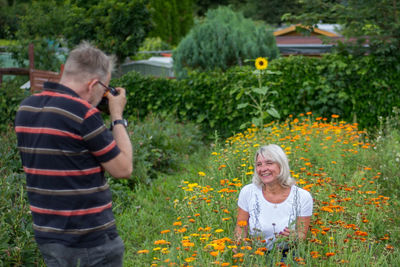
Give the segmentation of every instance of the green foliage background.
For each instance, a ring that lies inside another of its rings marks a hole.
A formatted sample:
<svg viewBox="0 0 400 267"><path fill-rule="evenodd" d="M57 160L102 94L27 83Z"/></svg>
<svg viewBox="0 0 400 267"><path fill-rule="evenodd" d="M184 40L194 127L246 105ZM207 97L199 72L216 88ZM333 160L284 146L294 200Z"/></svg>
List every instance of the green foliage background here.
<svg viewBox="0 0 400 267"><path fill-rule="evenodd" d="M150 9L153 25L153 30L149 34L150 37L160 37L164 41L172 45L177 45L180 41L187 33L194 24L193 13L193 5L194 5L192 0L150 0Z"/></svg>
<svg viewBox="0 0 400 267"><path fill-rule="evenodd" d="M248 58L255 58L259 56L275 58L280 54L276 44L272 31L266 31L265 25L256 25L252 20L244 18L241 13L237 13L227 7L220 7L220 8L208 11L204 20L193 27L186 37L181 41L173 54L174 62L174 67L177 77L183 77L186 73L186 68L201 70L209 70L219 68L223 70L236 65L244 65L244 60Z"/></svg>
<svg viewBox="0 0 400 267"><path fill-rule="evenodd" d="M273 89L278 91L278 96L274 96L273 102L283 118L291 114L296 115L304 112L311 111L317 116L330 117L331 114L337 114L347 121L355 121L359 123L361 129L365 128L372 129L377 125L379 116L387 117L391 114L392 108L400 106L400 79L399 64L395 62L389 63L375 56L368 56L357 58L350 55L346 56L333 54L318 58L314 58L298 56L277 59L270 62L268 69L280 73L267 76L265 81L275 85ZM167 114L174 114L181 120L199 123L208 136L212 136L216 130L223 136L229 136L233 133L238 131L241 124L248 121L250 110L244 109L236 110L237 104L251 101L244 92L257 85L257 78L253 73L254 67L234 67L226 71L190 72L187 78L179 80L171 80L158 78L144 77L134 72L129 73L117 80L111 81L115 85L126 87L128 96L127 114L133 119L144 118L148 113Z"/></svg>

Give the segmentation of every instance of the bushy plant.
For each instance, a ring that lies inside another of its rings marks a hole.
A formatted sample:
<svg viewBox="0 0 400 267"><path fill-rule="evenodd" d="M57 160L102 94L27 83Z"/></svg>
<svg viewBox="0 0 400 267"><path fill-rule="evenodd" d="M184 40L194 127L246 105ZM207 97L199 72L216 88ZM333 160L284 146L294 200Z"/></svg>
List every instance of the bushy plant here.
<svg viewBox="0 0 400 267"><path fill-rule="evenodd" d="M208 11L204 20L193 27L189 33L179 44L173 54L175 74L179 77L183 77L186 72L185 68L204 70L211 70L217 68L225 70L232 66L239 65L243 65L245 59L254 58L261 56L271 59L276 58L279 53L272 31L267 31L265 25L257 25L249 19L246 19L241 13L237 13L227 7L221 7L217 9Z"/></svg>
<svg viewBox="0 0 400 267"><path fill-rule="evenodd" d="M32 228L32 220L25 190L24 190L26 182L16 146L16 137L12 128L7 128L0 136L0 158L2 159L0 163L0 252L0 266L39 266L43 264L41 257L34 240Z"/></svg>
<svg viewBox="0 0 400 267"><path fill-rule="evenodd" d="M333 54L318 58L295 56L281 58L270 61L268 69L277 74L264 76L265 83L271 85L278 95L271 95L269 100L273 102L281 117L313 111L316 116L329 116L333 114L337 114L347 121L357 122L361 129L367 128L373 131L378 124L378 116L387 117L393 107L400 106L400 72L397 71L400 65L393 62L386 63L374 56L365 56L361 58ZM229 68L226 72L219 71L189 72L185 79L173 80L158 78L144 77L137 73L132 72L113 82L126 88L128 92L128 104L127 113L132 116L144 117L148 113L174 114L178 119L198 122L209 137L216 131L226 137L239 130L241 125L248 122L252 111L249 106L238 111L237 106L252 101L246 92L253 87L257 87L258 81L251 67L247 66Z"/></svg>
<svg viewBox="0 0 400 267"><path fill-rule="evenodd" d="M162 41L160 37L149 37L145 39L143 43L139 49L137 55L130 57L134 60L140 60L147 59L153 56L153 54L147 53L141 53L139 52L154 51L160 51L167 50L171 49L170 45L166 42Z"/></svg>
<svg viewBox="0 0 400 267"><path fill-rule="evenodd" d="M25 78L18 77L20 78L12 79L3 82L0 88L0 114L3 114L0 118L0 130L5 131L13 124L16 112L20 103L23 99L29 95L28 91L19 87L29 78Z"/></svg>
<svg viewBox="0 0 400 267"><path fill-rule="evenodd" d="M379 117L379 126L376 135L376 145L375 149L376 153L373 158L374 166L382 170L382 175L383 179L380 183L385 191L394 196L400 196L400 180L397 178L400 177L400 167L399 169L400 161L400 112L399 108L395 107L392 114L386 118Z"/></svg>
<svg viewBox="0 0 400 267"><path fill-rule="evenodd" d="M196 125L192 123L179 123L172 117L162 117L155 115L149 115L141 122L134 123L128 128L130 137L132 142L133 152L133 160L134 172L131 180L120 181L129 185L131 188L138 183L151 184L152 179L155 179L159 173L170 173L182 167L181 164L185 158L195 151L203 144L202 139L202 134Z"/></svg>

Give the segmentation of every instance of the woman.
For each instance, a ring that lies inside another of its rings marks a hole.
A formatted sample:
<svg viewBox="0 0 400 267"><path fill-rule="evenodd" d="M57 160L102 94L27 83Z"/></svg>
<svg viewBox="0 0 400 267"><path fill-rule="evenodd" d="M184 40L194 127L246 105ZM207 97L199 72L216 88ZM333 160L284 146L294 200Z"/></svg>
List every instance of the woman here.
<svg viewBox="0 0 400 267"><path fill-rule="evenodd" d="M270 144L271 145L261 147L255 154L255 170L252 183L243 187L239 194L238 205L237 225L235 230L235 234L238 241L247 237L248 230L252 236L261 237L261 240L265 240L268 249L272 249L277 238L286 237L305 239L309 226L311 218L313 206L313 200L309 192L296 186L295 181L290 175L288 160L283 150L278 145ZM280 243L275 246L285 250L287 249L287 243Z"/></svg>

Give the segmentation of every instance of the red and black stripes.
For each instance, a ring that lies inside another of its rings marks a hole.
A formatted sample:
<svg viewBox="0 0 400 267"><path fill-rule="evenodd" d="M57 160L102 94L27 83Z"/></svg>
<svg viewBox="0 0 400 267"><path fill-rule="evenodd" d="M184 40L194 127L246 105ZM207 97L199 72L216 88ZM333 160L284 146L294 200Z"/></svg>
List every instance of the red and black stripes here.
<svg viewBox="0 0 400 267"><path fill-rule="evenodd" d="M35 235L37 242L44 243L55 239L69 246L92 246L99 242L99 237L106 231L115 231L115 223L112 211L111 193L105 178L101 162L106 162L117 156L120 151L110 132L105 126L98 110L88 102L82 99L71 89L56 83L45 83L45 91L25 99L21 104L16 117L15 126L18 142L18 146L27 180L27 191L34 222Z"/></svg>

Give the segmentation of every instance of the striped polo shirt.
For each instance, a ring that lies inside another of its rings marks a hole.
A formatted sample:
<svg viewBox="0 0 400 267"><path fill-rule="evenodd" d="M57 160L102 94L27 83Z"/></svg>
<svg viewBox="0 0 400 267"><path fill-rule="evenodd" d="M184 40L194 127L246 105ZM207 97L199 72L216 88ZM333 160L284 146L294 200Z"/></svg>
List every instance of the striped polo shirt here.
<svg viewBox="0 0 400 267"><path fill-rule="evenodd" d="M47 82L44 86L44 91L29 97L22 102L18 110L15 121L15 129L17 136L18 146L27 180L26 188L33 218L33 225L36 241L40 244L57 242L72 247L91 247L101 245L104 241L105 234L117 235L114 217L112 211L111 193L100 163L109 161L118 155L120 151L111 133L105 126L99 111L88 102L79 97L74 91L60 84Z"/></svg>

